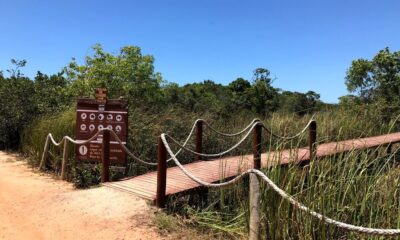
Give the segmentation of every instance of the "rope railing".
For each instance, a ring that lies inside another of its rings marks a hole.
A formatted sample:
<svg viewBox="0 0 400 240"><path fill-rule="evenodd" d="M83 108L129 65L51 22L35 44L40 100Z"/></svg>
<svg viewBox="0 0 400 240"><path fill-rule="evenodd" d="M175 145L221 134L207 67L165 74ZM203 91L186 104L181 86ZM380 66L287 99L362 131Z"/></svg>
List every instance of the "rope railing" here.
<svg viewBox="0 0 400 240"><path fill-rule="evenodd" d="M231 180L220 183L210 183L202 180L189 172L180 162L174 154L169 145L166 138L168 136L165 134L161 134L161 138L165 148L168 154L170 155L174 162L186 176L200 185L208 187L217 188L225 187L234 184L244 177L250 174L255 174L260 178L279 195L284 199L291 203L294 207L328 224L331 224L339 228L360 233L368 234L373 235L392 236L396 236L400 235L400 229L386 229L374 228L359 226L354 225L335 220L319 213L309 208L303 204L298 201L283 190L278 186L266 175L259 170L255 169L250 169L240 174Z"/></svg>
<svg viewBox="0 0 400 240"><path fill-rule="evenodd" d="M179 151L184 150L191 153L195 155L206 157L221 157L226 154L234 150L242 144L249 136L256 126L261 126L262 128L273 136L284 140L291 140L301 136L303 134L309 129L310 125L315 121L312 117L309 122L307 124L301 131L294 135L290 136L282 136L275 134L269 129L265 126L265 124L256 119L253 120L252 123L236 134L237 135L241 134L245 132L245 130L248 130L244 136L236 143L231 147L228 149L218 153L205 153L197 152L193 150L186 147L185 144L180 144L178 140L174 139L171 135L165 134L165 136L172 140L176 145L180 148ZM170 158L167 160L169 161L172 159ZM232 135L229 136L233 136L233 133Z"/></svg>
<svg viewBox="0 0 400 240"><path fill-rule="evenodd" d="M262 124L259 122L254 122L250 127L250 128L247 132L238 142L228 149L219 153L212 153L210 154L197 152L186 147L178 141L172 137L166 134L163 135L171 139L175 144L179 146L179 148L187 151L193 154L205 157L220 157L232 151L242 144L248 137L251 133L255 126L260 125Z"/></svg>
<svg viewBox="0 0 400 240"><path fill-rule="evenodd" d="M147 165L156 166L157 163L142 159L134 155L122 142L118 136L113 130L109 130L105 128L97 131L89 140L75 140L68 136L64 136L58 143L50 132L46 138L45 148L43 152L42 159L39 168L42 169L44 164L45 155L48 149L48 142L51 141L51 143L57 147L61 145L66 141L68 141L74 144L79 145L85 144L93 140L100 134L104 131L110 131L116 140L122 147L125 152L132 158L137 161ZM178 155L182 152L183 148L187 149L186 146L193 135L196 129L197 124L200 122L204 123L208 127L213 131L221 135L229 137L237 136L243 133L251 127L254 123L259 121L259 119L253 119L250 124L240 131L235 133L223 133L217 130L211 126L208 122L203 119L196 119L188 135L185 140L182 144L178 143L181 147L174 155ZM173 158L169 158L166 162L170 162Z"/></svg>
<svg viewBox="0 0 400 240"><path fill-rule="evenodd" d="M249 125L248 125L244 128L238 132L234 133L224 133L218 130L211 126L207 121L200 119L196 120L196 122L199 121L203 121L203 122L209 129L218 134L227 137L234 137L243 134L247 130L252 127L254 123L259 122L261 122L260 119L256 118L252 120Z"/></svg>
<svg viewBox="0 0 400 240"><path fill-rule="evenodd" d="M194 122L190 131L184 142L182 144L170 136L168 136L172 141L180 147L175 154L176 156L182 152L182 150L185 150L199 156L208 157L220 157L234 150L246 140L255 126L260 125L269 133L273 136L279 138L288 140L293 139L299 136L305 132L309 126L312 121L311 119L302 131L293 136L281 136L274 133L262 123L259 119L255 118L245 127L241 130L235 133L224 133L218 130L213 127L206 121L202 119L198 119ZM203 123L212 131L220 135L228 137L232 137L240 135L246 133L237 143L227 150L223 151L219 153L214 153L210 154L197 152L190 149L186 147L189 141L192 137L196 129L196 127L199 122ZM42 169L44 165L46 153L48 149L49 140L54 145L58 147L68 141L74 144L79 145L85 144L93 140L100 134L104 131L110 131L113 136L122 147L123 150L131 157L135 160L144 164L153 166L157 166L157 163L142 159L134 155L122 142L118 136L113 130L105 129L99 129L92 137L87 140L75 140L68 136L64 136L58 143L50 132L47 136L44 149L42 157L39 168ZM168 162L172 161L172 157L166 160Z"/></svg>
<svg viewBox="0 0 400 240"><path fill-rule="evenodd" d="M263 124L263 126L262 126L265 131L273 136L273 137L278 138L284 140L291 140L299 137L306 132L306 131L310 126L314 120L315 114L313 114L309 121L303 129L296 134L291 136L284 136L274 133L271 128L269 128Z"/></svg>
<svg viewBox="0 0 400 240"><path fill-rule="evenodd" d="M51 133L47 134L46 141L40 165L39 164L39 169L42 169L44 166L47 150L48 152L48 145L50 140L53 145L54 145L58 147L63 144L65 144L67 140L68 141L74 144L79 145L85 144L90 142L96 139L99 135L105 131L109 131L115 138L117 141L121 146L126 153L134 159L144 164L156 166L158 164L156 163L148 162L143 160L136 156L129 150L118 136L114 131L106 128L105 128L98 130L92 137L86 140L75 140L68 136L64 136L59 142L55 141L55 140Z"/></svg>

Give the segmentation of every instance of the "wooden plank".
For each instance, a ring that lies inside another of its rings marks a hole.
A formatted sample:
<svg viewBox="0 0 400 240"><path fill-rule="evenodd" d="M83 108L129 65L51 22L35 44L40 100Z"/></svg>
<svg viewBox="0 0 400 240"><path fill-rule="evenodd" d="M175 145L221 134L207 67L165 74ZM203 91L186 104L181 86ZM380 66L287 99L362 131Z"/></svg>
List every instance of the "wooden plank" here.
<svg viewBox="0 0 400 240"><path fill-rule="evenodd" d="M236 176L240 171L244 171L253 167L253 157L250 153L249 155L235 156L227 157L192 163L184 165L186 169L194 175L203 180L209 182L217 182L223 179ZM338 142L332 142L318 145L316 149L316 156L321 157L338 154L355 149L362 149L381 146L387 144L391 144L400 142L400 133L393 133L384 135L359 139L355 139ZM157 172L149 172L149 173L128 179L123 181L107 183L103 185L131 193L140 197L150 200L155 201L157 185ZM309 160L310 154L309 147L295 149L289 149L261 154L261 167L265 168L280 165L284 165L292 163L298 163ZM171 195L199 187L199 184L194 181L187 176L177 167L167 168L166 195Z"/></svg>

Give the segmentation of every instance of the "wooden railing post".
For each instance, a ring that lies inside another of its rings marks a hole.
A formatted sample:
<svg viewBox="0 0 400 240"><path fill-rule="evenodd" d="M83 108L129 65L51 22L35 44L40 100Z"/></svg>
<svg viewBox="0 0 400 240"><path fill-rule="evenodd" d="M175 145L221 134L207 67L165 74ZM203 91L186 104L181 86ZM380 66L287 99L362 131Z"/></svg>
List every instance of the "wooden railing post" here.
<svg viewBox="0 0 400 240"><path fill-rule="evenodd" d="M167 164L166 166L167 158L167 154L165 146L161 138L162 137L159 137L158 142L157 163L158 161L157 168L157 185L156 202L156 206L159 208L163 208L165 207L166 199L166 178Z"/></svg>
<svg viewBox="0 0 400 240"><path fill-rule="evenodd" d="M49 146L50 140L48 135L46 138L45 145L43 151L42 157L40 162L39 169L42 170L45 166L48 156Z"/></svg>
<svg viewBox="0 0 400 240"><path fill-rule="evenodd" d="M202 147L203 139L202 141L203 135L203 122L204 121L200 120L196 122L196 138L195 142L196 146L195 145L196 151L196 152L201 153L202 153ZM197 161L202 160L202 156L199 155L195 155L195 160Z"/></svg>
<svg viewBox="0 0 400 240"><path fill-rule="evenodd" d="M258 169L262 168L261 167L261 150L262 152L261 145L262 126L263 125L258 124L254 127L253 132L253 168Z"/></svg>
<svg viewBox="0 0 400 240"><path fill-rule="evenodd" d="M249 223L249 240L259 240L260 238L260 185L259 180L257 175L253 173L250 173L250 177L249 198L250 216Z"/></svg>
<svg viewBox="0 0 400 240"><path fill-rule="evenodd" d="M101 182L108 182L109 180L109 172L110 160L109 156L110 150L110 133L108 130L104 130L103 132L102 147L102 169Z"/></svg>
<svg viewBox="0 0 400 240"><path fill-rule="evenodd" d="M314 159L316 157L317 143L317 125L315 120L312 120L309 126L309 153L310 151L309 159L310 161Z"/></svg>
<svg viewBox="0 0 400 240"><path fill-rule="evenodd" d="M63 154L62 164L61 169L61 179L64 180L65 180L66 165L68 158L68 140L66 139L64 139Z"/></svg>

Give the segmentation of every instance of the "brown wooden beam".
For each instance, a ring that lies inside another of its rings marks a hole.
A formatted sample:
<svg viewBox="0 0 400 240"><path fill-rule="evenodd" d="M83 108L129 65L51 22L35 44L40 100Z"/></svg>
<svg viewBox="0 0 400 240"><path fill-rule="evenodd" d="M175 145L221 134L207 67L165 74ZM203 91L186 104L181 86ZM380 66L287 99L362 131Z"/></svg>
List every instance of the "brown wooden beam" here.
<svg viewBox="0 0 400 240"><path fill-rule="evenodd" d="M110 160L109 155L110 157L110 132L106 130L104 132L103 130L102 147L102 169L101 182L108 182L109 180L109 174Z"/></svg>
<svg viewBox="0 0 400 240"><path fill-rule="evenodd" d="M196 133L195 148L197 153L202 153L203 149L202 150L203 136L203 122L204 121L200 120L196 122ZM195 161L199 161L202 160L202 156L198 155L195 155Z"/></svg>
<svg viewBox="0 0 400 240"><path fill-rule="evenodd" d="M315 120L312 120L309 126L309 147L310 155L309 159L310 161L314 159L315 156L316 158L317 142L317 125Z"/></svg>
<svg viewBox="0 0 400 240"><path fill-rule="evenodd" d="M156 206L160 208L165 208L166 198L166 180L167 174L166 176L167 167L166 163L167 159L167 152L164 144L161 138L162 137L159 137L158 142L158 147L157 158L158 162L157 169L157 185L156 202Z"/></svg>
<svg viewBox="0 0 400 240"><path fill-rule="evenodd" d="M258 124L254 127L253 132L253 168L258 169L262 168L261 167L261 150L262 152L261 145L262 126L261 124Z"/></svg>

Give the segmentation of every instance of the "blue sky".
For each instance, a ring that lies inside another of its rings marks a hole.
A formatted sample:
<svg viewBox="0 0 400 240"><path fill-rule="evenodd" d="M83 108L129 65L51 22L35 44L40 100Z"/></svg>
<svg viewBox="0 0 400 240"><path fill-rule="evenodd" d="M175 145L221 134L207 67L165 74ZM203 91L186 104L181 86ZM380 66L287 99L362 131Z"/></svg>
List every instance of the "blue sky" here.
<svg viewBox="0 0 400 240"><path fill-rule="evenodd" d="M310 89L321 94L321 99L327 102L337 102L337 98L347 93L344 81L345 73L352 60L358 58L372 58L381 48L390 47L392 51L400 49L400 35L399 26L400 1L358 1L230 1L226 0L146 1L21 1L17 0L7 1L1 0L0 5L0 69L4 70L10 68L10 58L27 59L28 65L22 70L25 75L33 77L38 70L50 74L58 71L74 57L82 64L85 56L90 53L90 47L96 43L102 44L105 50L116 53L123 45L136 45L142 48L143 53L152 55L156 58L155 67L166 80L183 84L210 79L225 85L239 76L251 80L253 70L258 67L268 68L276 79L273 85L286 90L305 92Z"/></svg>

